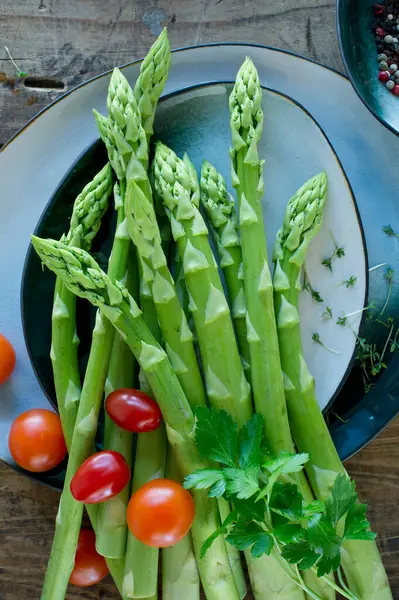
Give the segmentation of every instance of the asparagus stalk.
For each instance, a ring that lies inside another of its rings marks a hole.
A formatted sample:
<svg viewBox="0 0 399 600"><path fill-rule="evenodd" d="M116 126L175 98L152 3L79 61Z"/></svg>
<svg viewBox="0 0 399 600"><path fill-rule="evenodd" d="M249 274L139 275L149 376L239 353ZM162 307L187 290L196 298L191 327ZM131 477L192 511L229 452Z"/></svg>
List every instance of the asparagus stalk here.
<svg viewBox="0 0 399 600"><path fill-rule="evenodd" d="M143 265L143 272L147 274L148 285L152 294L168 356L190 405L194 411L197 406L206 406L206 396L200 370L197 362L192 333L188 325L185 313L179 301L174 282L167 265L167 261L162 248L162 238L159 230L153 205L133 181L128 186L126 197L126 211L128 228L132 241L136 246ZM240 595L244 597L246 593L246 587L238 552L234 547L227 545L230 562ZM229 511L227 503L223 500L219 503L222 513ZM168 580L168 574L166 570L172 563L168 562L164 567L164 580ZM176 563L173 572L177 571ZM170 579L175 578L172 572ZM176 553L176 558L182 554Z"/></svg>
<svg viewBox="0 0 399 600"><path fill-rule="evenodd" d="M153 126L156 107L160 96L164 88L167 78L171 62L171 50L166 28L164 28L144 59L140 68L140 73L134 88L134 95L136 99L142 119L143 126L146 133L148 145L153 132Z"/></svg>
<svg viewBox="0 0 399 600"><path fill-rule="evenodd" d="M81 393L81 384L78 363L78 347L79 341L76 331L76 298L57 277L55 288L52 318L52 344L50 356L52 361L53 374L58 407L60 413L64 434L66 441L70 445ZM112 191L112 172L108 163L82 191L76 198L71 218L69 232L62 238L67 244L90 249L91 243L99 229L102 217L108 206L108 199Z"/></svg>
<svg viewBox="0 0 399 600"><path fill-rule="evenodd" d="M141 66L140 73L134 92L119 70L115 69L110 82L107 100L107 106L109 114L109 122L97 116L107 148L118 176L122 179L126 176L138 181L147 194L151 193L146 171L148 164L148 147L152 123L158 99L163 89L170 66L170 47L166 30L164 30L148 53ZM127 528L125 519L120 516L125 512L128 500L128 494L125 489L120 496L99 507L99 535L97 539L97 549L101 554L122 556L125 551ZM108 380L112 387L126 387L131 383L131 375L132 359L125 353L123 340L116 336L113 349ZM110 419L106 418L105 425L105 436L107 447L121 452L130 465L132 458L132 437L129 433L121 431ZM146 296L145 290L141 286L141 304L146 306L146 315L154 315L151 299ZM140 461L141 452L147 452L142 439L138 446L137 456ZM116 365L120 364L120 352L124 355L122 372L115 373ZM142 571L137 563L138 576L134 580L139 588ZM162 432L158 432L148 437L153 438L162 436ZM160 444L154 445L153 452L163 444L160 439ZM142 120L146 127L146 132L142 126ZM156 322L153 317L154 327Z"/></svg>
<svg viewBox="0 0 399 600"><path fill-rule="evenodd" d="M118 155L123 160L128 181L135 181L137 188L146 198L151 198L151 189L147 175L148 157L148 146L146 133L141 124L141 117L135 96L126 79L119 70L115 69L110 84L107 102L111 134L104 127L104 137L108 138L108 145L116 144ZM125 564L124 593L129 597L148 597L156 594L157 584L159 550L145 546L130 533L128 532ZM144 435L139 435L136 454L136 467L134 473L132 487L133 491L152 478L162 476L165 458L165 438L163 427L155 431ZM160 333L153 301L143 273L142 266L139 261L140 283L140 302L144 318L153 335L159 340ZM142 389L151 395L151 391L142 376ZM151 77L147 78L147 95L151 92ZM168 65L164 62L161 66L164 71L164 79L167 75ZM112 531L112 522L108 522L106 531ZM161 87L157 85L157 94L161 93ZM155 111L156 102L154 97L153 111ZM161 41L167 39L164 34ZM112 545L112 538L107 542ZM112 427L111 421L108 426ZM152 64L151 60L148 67Z"/></svg>
<svg viewBox="0 0 399 600"><path fill-rule="evenodd" d="M259 159L257 147L263 127L262 94L258 74L251 60L247 58L238 72L236 82L229 100L232 147L230 152L232 161L232 181L237 193L238 201L244 280L245 297L247 309L246 322L250 354L251 376L255 406L258 413L263 414L265 421L265 434L270 451L277 455L282 451L293 452L293 445L289 426L280 361L278 340L274 310L272 281L269 269L262 208L263 184L262 163ZM279 598L279 587L286 589L289 597L293 594L299 599L305 597L301 589L292 590L292 583L272 557L268 561L268 577L259 580L257 587L270 598L272 594ZM307 485L303 473L297 478L302 493L306 493Z"/></svg>
<svg viewBox="0 0 399 600"><path fill-rule="evenodd" d="M198 571L192 545L191 533L188 533L182 540L173 546L162 550L162 600L199 600L200 596L200 584ZM182 479L174 453L170 449L167 453L166 472L166 477L182 484Z"/></svg>
<svg viewBox="0 0 399 600"><path fill-rule="evenodd" d="M227 191L226 184L224 178L208 161L204 161L201 171L201 201L208 214L220 258L220 264L226 280L227 289L239 347L245 372L250 382L250 363L249 346L247 338L245 293L243 275L242 254L234 199Z"/></svg>
<svg viewBox="0 0 399 600"><path fill-rule="evenodd" d="M126 514L126 509L130 494L129 485L116 496L99 505L97 526L96 544L97 552L109 558L122 558L125 554L127 537ZM115 335L110 358L108 372L105 384L105 395L107 396L116 389L133 387L136 374L136 362L133 355L128 347L119 335ZM123 455L127 463L131 466L133 453L133 434L117 426L105 411L104 416L104 448L113 450ZM128 260L126 286L132 296L137 298L138 294L137 266L135 256L131 255Z"/></svg>
<svg viewBox="0 0 399 600"><path fill-rule="evenodd" d="M199 367L197 361L193 341L193 336L188 326L187 320L177 295L174 282L167 265L167 260L162 248L162 241L153 205L134 182L129 182L126 197L126 211L128 231L134 244L137 248L150 291L152 295L169 359L176 373L188 400L192 408L206 405L206 396Z"/></svg>
<svg viewBox="0 0 399 600"><path fill-rule="evenodd" d="M45 240L32 236L32 243L44 264L59 276L73 293L88 300L93 304L101 308L102 314L110 320L131 349L143 370L162 411L170 444L174 448L179 467L183 477L200 468L207 468L209 465L199 457L193 435L195 420L191 409L166 354L155 340L145 322L137 305L124 286L117 281L113 283L89 254L80 249L69 248L64 243L53 240ZM194 494L196 509L196 515L192 528L193 541L202 583L208 600L237 600L238 596L228 560L225 542L220 536L202 560L198 558L203 541L216 530L220 525L217 503L200 490Z"/></svg>
<svg viewBox="0 0 399 600"><path fill-rule="evenodd" d="M274 252L275 269L273 282L282 368L285 376L285 384L290 423L296 445L299 451L309 453L311 460L306 469L314 492L317 498L322 499L327 495L338 473L346 473L337 453L315 396L314 381L308 370L303 354L300 331L300 324L298 311L299 281L300 273L310 241L320 229L323 209L327 193L327 179L324 172L307 182L290 200L287 207L282 227L277 235ZM376 544L369 541L346 541L341 560L351 592L363 600L390 600L392 596L386 574Z"/></svg>
<svg viewBox="0 0 399 600"><path fill-rule="evenodd" d="M83 510L83 505L73 499L70 489L70 482L77 469L93 450L98 419L114 337L114 331L109 322L98 312L96 318L96 325L93 331L92 344L70 448L69 457L63 492L61 496L59 512L57 517L55 533L42 593L42 600L59 600L64 597L70 574L73 568L75 552L79 534ZM116 234L108 269L109 275L114 279L122 279L127 269L127 253L124 261L124 246L131 241ZM117 231L124 219L123 206L118 211Z"/></svg>
<svg viewBox="0 0 399 600"><path fill-rule="evenodd" d="M52 350L51 354L57 401L68 451L70 450L81 391L81 387L77 356L76 314L76 297L57 277L55 289L55 305L52 321ZM112 192L112 175L110 166L106 165L84 189L75 201L69 233L63 238L66 244L77 245L89 249L92 240L99 229L100 219L107 206L107 196ZM121 594L123 578L123 563L115 560L107 560L108 567ZM97 530L97 505L87 505L86 507L93 529ZM65 308L61 312L56 309L57 305ZM109 187L104 187L106 181Z"/></svg>
<svg viewBox="0 0 399 600"><path fill-rule="evenodd" d="M156 148L154 163L155 191L165 204L171 222L172 234L178 246L183 263L184 272L200 348L201 358L205 373L206 386L208 397L213 404L228 411L240 423L244 423L250 418L252 411L250 388L244 373L237 347L229 310L220 279L218 268L208 241L208 231L199 210L199 183L192 175L185 162L177 157L173 151L158 141Z"/></svg>
<svg viewBox="0 0 399 600"><path fill-rule="evenodd" d="M203 365L208 376L207 385L208 395L212 404L219 407L224 407L241 423L253 413L250 401L237 383L234 389L231 384L239 371L241 381L248 387L238 353L230 316L223 293L217 269L206 234L207 230L198 209L198 183L187 167L188 161L182 161L170 150L161 144L157 144L154 167L156 192L162 197L170 215L172 231L182 257L188 290L190 295ZM246 553L252 588L256 598L293 598L300 600L304 598L303 592L286 575L273 559L265 556L260 559L254 559ZM231 363L235 366L236 372L231 375ZM209 289L217 290L217 297L214 291L209 295ZM220 395L215 394L215 388L217 392L223 391Z"/></svg>
<svg viewBox="0 0 399 600"><path fill-rule="evenodd" d="M250 354L252 385L256 410L265 417L265 435L271 449L278 453L283 450L292 452L292 444L285 401L283 379L280 366L278 341L274 314L272 281L269 269L261 203L263 191L262 162L258 159L257 144L260 139L263 125L262 94L258 74L251 60L247 58L238 72L236 82L229 100L232 136L232 147L231 152L233 185L237 190L247 312L246 316Z"/></svg>

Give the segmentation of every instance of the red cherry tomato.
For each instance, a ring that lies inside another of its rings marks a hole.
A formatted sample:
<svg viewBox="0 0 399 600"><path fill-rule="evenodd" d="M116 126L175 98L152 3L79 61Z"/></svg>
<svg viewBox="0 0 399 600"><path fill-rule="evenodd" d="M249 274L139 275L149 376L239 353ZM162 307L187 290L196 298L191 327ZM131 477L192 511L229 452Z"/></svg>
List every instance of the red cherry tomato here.
<svg viewBox="0 0 399 600"><path fill-rule="evenodd" d="M106 399L105 408L110 418L120 427L131 432L149 432L159 427L162 419L162 414L157 403L145 393L135 389L121 388L110 393Z"/></svg>
<svg viewBox="0 0 399 600"><path fill-rule="evenodd" d="M194 502L191 494L175 481L167 479L155 479L145 484L133 494L127 508L127 521L130 530L136 538L146 545L160 548L174 545L186 535L192 524L195 514Z"/></svg>
<svg viewBox="0 0 399 600"><path fill-rule="evenodd" d="M123 490L130 480L130 470L124 457L119 453L114 451L106 450L95 454L88 458L79 468L72 479L70 488L73 496L78 501L88 504L94 504L103 502L118 494Z"/></svg>
<svg viewBox="0 0 399 600"><path fill-rule="evenodd" d="M16 463L24 469L33 472L43 472L52 469L62 462L67 452L60 419L58 415L48 410L42 409L33 409L20 414L14 421L11 427L8 441L10 452Z"/></svg>
<svg viewBox="0 0 399 600"><path fill-rule="evenodd" d="M4 383L11 375L15 367L16 361L16 357L15 352L13 347L6 337L0 334L0 384Z"/></svg>
<svg viewBox="0 0 399 600"><path fill-rule="evenodd" d="M95 545L95 536L94 531L87 529L81 529L79 536L78 545L76 550L74 567L69 582L73 585L81 587L88 587L98 583L107 575L109 571L104 557L97 553Z"/></svg>

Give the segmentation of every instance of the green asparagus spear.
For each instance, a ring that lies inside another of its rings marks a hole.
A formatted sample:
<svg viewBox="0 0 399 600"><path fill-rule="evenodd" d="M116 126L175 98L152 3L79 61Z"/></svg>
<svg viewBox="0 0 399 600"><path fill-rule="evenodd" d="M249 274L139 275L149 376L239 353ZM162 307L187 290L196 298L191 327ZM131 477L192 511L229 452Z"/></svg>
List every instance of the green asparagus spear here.
<svg viewBox="0 0 399 600"><path fill-rule="evenodd" d="M247 338L245 292L243 278L243 271L241 245L239 235L237 216L233 197L227 191L223 176L208 161L204 161L201 171L201 200L210 219L220 258L220 265L224 273L239 347L245 372L250 382L250 363L249 346Z"/></svg>
<svg viewBox="0 0 399 600"><path fill-rule="evenodd" d="M169 271L166 258L163 252L161 234L158 228L154 207L133 181L129 183L126 195L126 212L128 228L132 240L137 248L155 305L167 354L192 409L206 405L206 396L200 370L197 362L192 333L188 326L186 316L179 301L172 276ZM228 545L227 549L240 596L246 596L246 586L239 558L239 554L233 546ZM220 505L222 510L225 510L225 501L221 500ZM168 577L165 571L169 564L164 569L164 581ZM169 587L171 594L173 586ZM173 570L176 572L177 564Z"/></svg>
<svg viewBox="0 0 399 600"><path fill-rule="evenodd" d="M127 536L126 515L126 509L130 494L130 489L127 485L118 495L99 505L97 526L96 543L97 551L104 556L123 559L125 554ZM133 387L136 376L136 362L133 355L123 339L119 335L115 335L110 358L108 372L105 384L105 397L116 389ZM127 463L131 467L133 448L133 434L117 426L104 410L104 448L113 450L123 455ZM131 252L128 262L126 280L125 285L133 297L138 297L138 280L137 265L135 255Z"/></svg>
<svg viewBox="0 0 399 600"><path fill-rule="evenodd" d="M115 69L110 83L107 103L112 137L118 149L118 154L124 161L127 180L136 182L137 189L151 200L151 189L147 175L148 153L147 136L141 124L141 117L135 96L126 79L119 70ZM159 550L145 546L129 532L127 540L124 586L124 593L129 597L148 597L156 594L157 584ZM165 438L163 427L155 431L138 437L135 468L132 487L133 491L155 476L162 476L165 459ZM160 333L154 304L139 261L140 283L140 303L145 320L155 338L159 340ZM147 77L147 95L151 93L151 87L153 84L156 88L152 110L155 111L156 101L164 84L157 84ZM142 376L140 388L151 395L151 390ZM165 62L159 66L164 70L164 79L166 78L169 64ZM108 530L112 532L112 523L108 523ZM166 37L161 35L163 47ZM112 537L108 543L112 544Z"/></svg>
<svg viewBox="0 0 399 600"><path fill-rule="evenodd" d="M163 201L170 217L173 237L177 243L182 261L193 315L205 374L207 394L211 402L220 407L224 407L238 422L243 423L250 418L252 411L250 387L245 377L237 347L229 310L220 279L217 266L207 237L208 231L199 210L199 185L184 161L178 158L174 152L158 141L154 161L155 191Z"/></svg>
<svg viewBox="0 0 399 600"><path fill-rule="evenodd" d="M263 180L262 171L262 164L258 157L257 146L261 136L263 123L262 96L258 74L251 60L247 58L237 74L237 79L229 100L231 120L232 144L231 152L233 185L237 190L247 312L248 341L250 348L252 386L256 410L265 417L265 436L273 452L292 451L292 445L285 402L283 380L280 366L278 341L274 314L272 281L269 269L262 211Z"/></svg>
<svg viewBox="0 0 399 600"><path fill-rule="evenodd" d="M327 179L324 172L308 181L289 201L282 226L277 236L274 252L275 271L273 280L275 305L282 367L285 379L285 387L291 428L295 442L300 452L307 452L311 458L307 472L314 492L317 498L322 499L327 495L338 473L346 473L337 453L315 396L314 381L308 370L303 354L300 332L300 324L298 311L299 281L300 273L310 241L320 229L327 190ZM360 600L390 600L392 596L384 568L375 543L370 541L347 541L344 545L344 551L341 560L350 589Z"/></svg>
<svg viewBox="0 0 399 600"><path fill-rule="evenodd" d="M58 275L73 293L88 300L96 306L100 307L103 315L109 319L129 346L140 364L162 411L170 444L173 448L183 477L200 468L207 468L209 465L200 459L194 441L194 416L166 354L154 339L144 321L137 305L124 286L116 281L112 283L111 279L102 271L92 257L82 250L67 247L64 243L53 240L45 240L32 236L32 243L44 264ZM199 558L201 548L203 543L220 525L217 503L201 491L196 491L194 495L196 514L192 529L193 541L202 583L208 600L238 600L238 595L228 560L225 542L220 536L204 558Z"/></svg>
<svg viewBox="0 0 399 600"><path fill-rule="evenodd" d="M42 600L59 600L64 597L70 574L73 568L74 559L80 528L83 510L83 505L74 499L70 490L70 483L74 474L82 463L92 453L97 428L97 424L114 337L113 329L108 320L104 319L98 311L96 318L96 324L93 334L92 344L81 395L75 426L71 443L68 463L63 492L61 497L54 538L42 593ZM122 279L127 269L127 253L124 261L124 245L130 242L129 238L125 239L116 234L108 269L109 275L114 279ZM119 208L118 213L117 232L124 219L123 209Z"/></svg>
<svg viewBox="0 0 399 600"><path fill-rule="evenodd" d="M167 260L162 248L162 242L153 205L134 182L129 182L126 197L126 211L128 231L134 244L137 248L143 267L143 272L154 301L167 353L189 402L192 408L206 405L206 397L201 375L196 358L192 334L188 326L185 314L178 299L173 279L167 265Z"/></svg>
<svg viewBox="0 0 399 600"><path fill-rule="evenodd" d="M266 439L271 452L277 455L282 451L293 452L293 447L287 413L274 310L272 281L269 269L262 208L263 185L262 164L258 156L257 146L261 136L263 127L262 94L258 74L251 60L247 58L238 72L235 85L229 100L232 141L231 157L232 161L232 182L237 191L243 263L245 296L247 309L246 322L250 353L251 377L256 411L264 416ZM291 583L272 557L269 561L268 572L269 576L259 580L257 588L270 598L272 593L279 597L278 587L287 588L287 598L294 594L299 598L303 598L303 592L299 589L293 590ZM302 494L306 492L306 481L302 473L298 479ZM276 576L271 579L270 572Z"/></svg>
<svg viewBox="0 0 399 600"><path fill-rule="evenodd" d="M102 134L115 170L122 168L119 177L127 177L137 181L147 194L151 192L147 177L149 130L145 131L140 122L150 123L155 111L158 99L166 80L170 64L170 49L166 31L164 31L150 50L142 65L140 75L134 93L126 79L117 68L114 71L110 82L107 101L109 120L106 121L98 115L98 121L102 127ZM120 496L99 507L99 535L97 539L97 548L99 552L108 555L115 551L119 557L124 553L127 530L126 522L122 523L117 514L127 505L128 497L125 489ZM120 430L111 420L106 418L105 425L105 436L108 447L121 452L130 464L131 456L132 436ZM124 352L124 342L116 335L112 354L108 379L119 387L126 387L131 379L131 360L126 353L118 380L113 367L118 364L120 351ZM141 287L141 304L146 306L146 315L154 315L151 298L147 298L146 291ZM140 578L145 573L137 560L137 575L134 579L136 588L140 588ZM147 449L143 445L144 439L138 445L137 457L139 461L142 452L147 453ZM162 436L162 430L146 437L147 444L152 443L150 439ZM161 448L163 443L160 439L150 450L155 454L155 447ZM125 588L128 588L129 577L125 582ZM144 558L145 552L141 552L139 557ZM138 102L144 112L139 111ZM115 510L115 506L119 506L119 511ZM130 535L128 547L131 547ZM151 593L156 593L154 588Z"/></svg>
<svg viewBox="0 0 399 600"><path fill-rule="evenodd" d="M78 364L78 346L79 342L76 331L76 297L57 279L55 288L52 318L52 344L50 356L52 361L53 372L57 401L66 440L70 444L77 413L81 390L81 385ZM77 246L89 250L92 242L100 226L102 217L108 206L108 198L112 191L112 172L108 163L82 191L76 198L71 218L69 232L62 238L67 244Z"/></svg>
<svg viewBox="0 0 399 600"><path fill-rule="evenodd" d="M200 594L200 584L198 571L195 558L192 547L191 533L188 533L182 540L173 546L162 550L162 600L199 600ZM167 453L166 472L166 477L182 484L182 479L174 453L170 449Z"/></svg>
<svg viewBox="0 0 399 600"><path fill-rule="evenodd" d="M198 209L199 185L188 166L188 160L182 161L170 150L159 143L156 148L154 169L155 179L155 190L163 199L170 213L173 234L182 256L188 290L190 295L202 359L205 370L210 369L212 377L207 380L208 395L211 403L218 407L226 407L239 423L252 414L252 406L250 401L238 386L231 373L231 365L235 364L235 378L239 372L241 380L248 386L238 354L229 311L225 312L226 303L217 269L207 237L207 230ZM248 568L255 597L259 599L276 597L300 600L304 598L302 591L284 574L274 560L265 556L260 559L254 559L247 553ZM208 289L215 290L210 295ZM231 386L234 380L237 387Z"/></svg>
<svg viewBox="0 0 399 600"><path fill-rule="evenodd" d="M75 311L76 311L76 296L57 278L55 289L55 300L59 307L64 307L62 318L57 309L53 310L52 329L52 349L51 354L57 401L60 412L65 439L69 452L71 444L81 391L77 357L77 343ZM70 230L64 238L65 243L72 245L76 244L88 249L93 238L98 229L102 213L106 208L104 184L106 180L109 184L108 195L112 189L112 177L110 168L108 164L102 170L77 198L71 219ZM114 560L107 560L108 567L122 596L123 571L124 567L122 562ZM92 505L86 506L93 529L97 530L97 505ZM66 318L66 309L70 315ZM67 397L70 401L66 402Z"/></svg>
<svg viewBox="0 0 399 600"><path fill-rule="evenodd" d="M147 136L148 144L153 133L153 125L157 103L165 85L171 62L171 50L166 28L164 28L144 59L140 68L140 73L134 88L134 95L137 101L142 119L143 126Z"/></svg>

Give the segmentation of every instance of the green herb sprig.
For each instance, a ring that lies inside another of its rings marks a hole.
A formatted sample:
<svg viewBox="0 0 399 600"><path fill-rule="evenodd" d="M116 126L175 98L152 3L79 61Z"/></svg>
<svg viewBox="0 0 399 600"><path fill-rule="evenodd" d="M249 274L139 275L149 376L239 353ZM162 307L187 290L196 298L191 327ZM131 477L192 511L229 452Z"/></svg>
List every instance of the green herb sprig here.
<svg viewBox="0 0 399 600"><path fill-rule="evenodd" d="M7 54L11 62L15 69L17 78L23 78L28 76L28 73L25 72L21 70L12 57L10 52L7 46L4 46Z"/></svg>
<svg viewBox="0 0 399 600"><path fill-rule="evenodd" d="M345 252L343 247L336 245L335 249L331 256L330 256L326 258L321 261L321 264L327 268L332 272L332 262L334 258L341 258L345 256Z"/></svg>
<svg viewBox="0 0 399 600"><path fill-rule="evenodd" d="M382 229L385 234L390 237L394 237L398 239L399 239L399 234L396 233L393 229L391 225L389 224L390 225L383 226Z"/></svg>
<svg viewBox="0 0 399 600"><path fill-rule="evenodd" d="M314 332L312 335L312 339L313 341L321 346L328 351L335 354L339 355L342 354L338 351L327 346L321 341L320 336L318 332Z"/></svg>
<svg viewBox="0 0 399 600"><path fill-rule="evenodd" d="M354 483L344 474L338 474L330 493L324 502L318 501L306 504L295 482L295 476L309 460L308 454L293 454L282 452L277 458L265 454L263 436L263 417L256 413L240 430L226 412L200 407L196 412L197 419L195 434L197 447L201 455L210 461L219 463L218 467L199 470L186 477L184 483L185 488L207 489L209 497L224 497L232 506L232 510L219 529L206 540L202 548L203 557L218 535L226 535L226 541L240 550L249 550L252 556L273 555L290 578L311 597L320 600L320 596L305 583L299 572L311 569L344 597L353 600L359 600L347 587L340 573L341 548L345 540L374 540L375 536L366 517L367 505L359 503ZM337 572L340 586L327 576L330 572Z"/></svg>

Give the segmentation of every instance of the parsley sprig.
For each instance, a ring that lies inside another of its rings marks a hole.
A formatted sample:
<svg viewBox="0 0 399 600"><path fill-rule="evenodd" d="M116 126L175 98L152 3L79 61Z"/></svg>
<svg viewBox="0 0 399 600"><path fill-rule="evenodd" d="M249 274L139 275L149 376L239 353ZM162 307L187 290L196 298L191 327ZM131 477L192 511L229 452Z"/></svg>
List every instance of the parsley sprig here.
<svg viewBox="0 0 399 600"><path fill-rule="evenodd" d="M375 536L366 517L366 505L359 503L354 484L346 474L338 474L330 492L324 502L318 501L306 504L295 482L296 475L309 460L308 454L293 454L282 452L277 458L266 454L263 438L263 417L257 413L240 429L226 412L200 407L196 412L196 444L201 455L218 466L197 471L185 478L185 488L207 489L210 497L224 497L232 506L232 511L217 530L207 539L202 548L202 557L219 535L225 535L228 543L240 550L248 550L253 557L272 554L290 578L313 598L321 600L319 595L304 582L300 571L311 569L344 597L353 600L358 600L344 582L340 568L341 547L345 540L374 540ZM338 572L339 585L326 575L332 572Z"/></svg>

